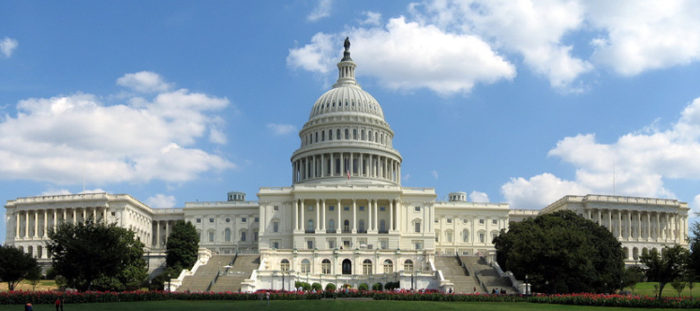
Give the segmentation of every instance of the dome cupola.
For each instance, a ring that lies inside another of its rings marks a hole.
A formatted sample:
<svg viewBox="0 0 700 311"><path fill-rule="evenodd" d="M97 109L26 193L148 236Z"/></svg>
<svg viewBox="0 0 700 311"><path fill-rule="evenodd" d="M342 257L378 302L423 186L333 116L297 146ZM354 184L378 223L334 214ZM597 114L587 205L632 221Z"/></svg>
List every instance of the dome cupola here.
<svg viewBox="0 0 700 311"><path fill-rule="evenodd" d="M402 159L398 151L394 149L392 144L394 133L386 121L381 107L376 99L360 87L355 77L356 65L350 55L350 40L345 38L343 58L337 65L338 71L338 79L331 89L320 96L312 107L309 119L299 133L301 140L301 147L292 154L293 183L322 182L400 184L400 167Z"/></svg>

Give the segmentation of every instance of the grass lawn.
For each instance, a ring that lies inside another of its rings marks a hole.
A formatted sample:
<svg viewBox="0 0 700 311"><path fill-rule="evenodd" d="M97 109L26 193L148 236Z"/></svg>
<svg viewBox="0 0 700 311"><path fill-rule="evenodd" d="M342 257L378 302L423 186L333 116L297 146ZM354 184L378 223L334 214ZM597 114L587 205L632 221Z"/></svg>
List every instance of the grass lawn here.
<svg viewBox="0 0 700 311"><path fill-rule="evenodd" d="M637 295L644 295L653 296L655 295L654 286L658 284L657 282L643 282L637 284L633 292ZM670 297L678 297L678 293L669 283L664 286L663 296ZM693 287L692 296L695 297L700 297L700 282L696 282ZM686 284L686 286L681 295L684 296L690 296L690 291ZM630 287L626 289L632 291Z"/></svg>
<svg viewBox="0 0 700 311"><path fill-rule="evenodd" d="M54 280L40 280L36 287L36 291L56 290L57 288L56 284ZM33 287L28 280L23 280L16 286L16 290L20 290L31 291ZM8 289L7 282L0 282L0 291L7 291Z"/></svg>
<svg viewBox="0 0 700 311"><path fill-rule="evenodd" d="M67 304L64 309L70 311L83 310L120 311L129 310L174 311L183 310L187 311L198 310L243 310L250 311L259 310L312 311L317 310L332 311L354 310L373 311L400 310L404 311L419 310L431 311L436 310L501 310L505 311L516 310L594 310L598 311L611 310L626 310L622 308L577 306L567 305L520 303L480 303L446 302L406 301L368 301L346 300L333 300L271 301L269 307L266 302L258 301L197 301L171 300L169 301L133 302L113 303L77 304ZM0 311L9 310L22 310L22 305L0 305ZM33 310L55 310L54 305L36 305ZM646 310L665 310L663 309L642 309Z"/></svg>

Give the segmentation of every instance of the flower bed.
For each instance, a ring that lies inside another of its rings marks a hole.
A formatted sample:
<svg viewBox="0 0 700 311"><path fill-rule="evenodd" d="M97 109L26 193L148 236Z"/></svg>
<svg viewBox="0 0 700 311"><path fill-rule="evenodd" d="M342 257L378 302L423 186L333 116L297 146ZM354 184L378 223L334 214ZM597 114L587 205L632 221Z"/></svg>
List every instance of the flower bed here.
<svg viewBox="0 0 700 311"><path fill-rule="evenodd" d="M134 301L181 300L254 300L265 299L268 292L272 300L303 300L327 298L372 298L376 300L452 301L465 302L523 302L557 304L646 308L700 308L700 299L666 297L659 299L647 296L637 296L610 294L592 294L588 293L526 296L518 295L445 294L437 292L385 291L368 291L353 289L340 289L335 291L306 292L288 291L261 291L255 293L213 292L193 293L183 292L148 291L105 292L95 291L81 292L25 291L0 292L0 304L22 304L29 302L36 304L51 304L59 297L63 297L66 303L130 302Z"/></svg>

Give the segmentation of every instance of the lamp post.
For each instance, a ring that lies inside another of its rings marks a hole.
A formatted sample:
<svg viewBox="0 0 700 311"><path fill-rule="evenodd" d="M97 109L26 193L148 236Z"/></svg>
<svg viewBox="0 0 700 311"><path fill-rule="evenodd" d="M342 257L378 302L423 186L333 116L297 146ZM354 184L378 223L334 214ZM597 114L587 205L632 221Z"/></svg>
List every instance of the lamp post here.
<svg viewBox="0 0 700 311"><path fill-rule="evenodd" d="M528 280L528 276L526 273L525 278L525 295L529 295L529 287Z"/></svg>

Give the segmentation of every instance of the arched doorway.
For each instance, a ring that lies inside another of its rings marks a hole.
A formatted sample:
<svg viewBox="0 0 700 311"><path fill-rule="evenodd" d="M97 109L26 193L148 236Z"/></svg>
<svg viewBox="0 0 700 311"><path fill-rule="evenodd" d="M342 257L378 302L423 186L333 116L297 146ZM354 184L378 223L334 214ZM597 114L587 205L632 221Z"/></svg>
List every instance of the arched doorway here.
<svg viewBox="0 0 700 311"><path fill-rule="evenodd" d="M342 261L342 274L347 275L352 274L352 265L351 261L352 260L346 259Z"/></svg>

